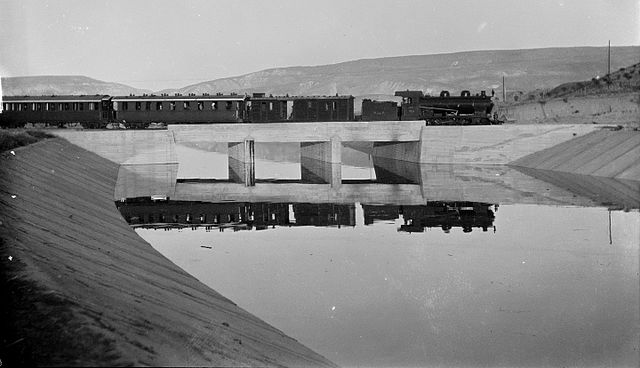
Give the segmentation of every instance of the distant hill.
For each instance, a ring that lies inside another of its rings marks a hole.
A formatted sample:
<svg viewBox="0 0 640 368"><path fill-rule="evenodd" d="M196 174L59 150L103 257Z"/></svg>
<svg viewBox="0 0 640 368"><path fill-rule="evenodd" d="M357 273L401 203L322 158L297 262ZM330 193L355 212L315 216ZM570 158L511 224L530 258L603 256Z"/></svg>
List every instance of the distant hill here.
<svg viewBox="0 0 640 368"><path fill-rule="evenodd" d="M82 76L30 76L26 77L12 77L2 78L2 91L3 95L15 96L30 95L93 95L97 94L122 95L150 93L151 91L131 87L123 84L106 82Z"/></svg>
<svg viewBox="0 0 640 368"><path fill-rule="evenodd" d="M607 60L607 47L576 47L517 50L476 51L445 54L395 57L359 60L323 66L278 68L265 70L240 76L207 81L182 88L160 91L167 93L237 92L241 93L264 92L268 94L317 95L350 94L356 96L377 95L381 97L393 95L394 91L410 89L436 93L444 89L456 93L462 90L478 91L483 90L489 92L494 88L497 98L501 98L502 76L506 78L506 90L511 91L529 91L537 89L548 89L563 83L589 79L606 74ZM612 69L630 65L637 62L640 57L640 46L612 47L611 54Z"/></svg>
<svg viewBox="0 0 640 368"><path fill-rule="evenodd" d="M574 47L516 50L473 51L445 54L406 56L359 60L319 66L275 68L239 76L208 81L176 89L167 89L155 93L244 93L263 92L276 95L321 95L350 94L357 97L356 107L363 97L387 99L399 90L420 90L434 94L446 89L455 94L465 89L475 93L483 89L489 92L493 89L499 101L502 96L502 79L504 75L507 92L510 96L536 90L548 90L561 84L578 81L587 81L606 74L607 60L607 47ZM150 93L150 91L138 89L121 84L105 82L81 76L39 76L2 78L3 94L8 95L95 94L124 95ZM640 46L612 47L611 55L612 70L637 63L640 58Z"/></svg>

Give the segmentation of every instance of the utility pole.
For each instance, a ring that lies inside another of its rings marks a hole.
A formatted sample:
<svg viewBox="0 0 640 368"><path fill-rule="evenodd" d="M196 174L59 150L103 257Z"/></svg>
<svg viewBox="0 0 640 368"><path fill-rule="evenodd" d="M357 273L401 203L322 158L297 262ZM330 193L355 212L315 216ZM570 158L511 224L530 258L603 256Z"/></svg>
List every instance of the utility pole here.
<svg viewBox="0 0 640 368"><path fill-rule="evenodd" d="M503 95L503 102L506 102L506 98L505 85L505 77L503 73L502 83Z"/></svg>
<svg viewBox="0 0 640 368"><path fill-rule="evenodd" d="M611 209L608 209L609 227L609 240L611 246L612 244L612 239L611 222Z"/></svg>
<svg viewBox="0 0 640 368"><path fill-rule="evenodd" d="M607 75L610 75L611 71L610 66L611 47L611 43L609 39L608 50L608 69L607 67L608 72Z"/></svg>

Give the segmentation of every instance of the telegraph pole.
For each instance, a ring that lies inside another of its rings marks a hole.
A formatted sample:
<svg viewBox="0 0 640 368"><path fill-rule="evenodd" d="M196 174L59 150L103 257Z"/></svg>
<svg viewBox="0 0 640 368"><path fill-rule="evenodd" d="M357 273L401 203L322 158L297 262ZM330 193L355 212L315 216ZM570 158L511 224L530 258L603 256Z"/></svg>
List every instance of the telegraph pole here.
<svg viewBox="0 0 640 368"><path fill-rule="evenodd" d="M503 95L503 102L506 102L506 98L505 85L505 77L503 73L502 83Z"/></svg>
<svg viewBox="0 0 640 368"><path fill-rule="evenodd" d="M609 39L608 50L608 69L607 67L608 72L607 75L610 75L611 71L610 66L611 47L611 43Z"/></svg>

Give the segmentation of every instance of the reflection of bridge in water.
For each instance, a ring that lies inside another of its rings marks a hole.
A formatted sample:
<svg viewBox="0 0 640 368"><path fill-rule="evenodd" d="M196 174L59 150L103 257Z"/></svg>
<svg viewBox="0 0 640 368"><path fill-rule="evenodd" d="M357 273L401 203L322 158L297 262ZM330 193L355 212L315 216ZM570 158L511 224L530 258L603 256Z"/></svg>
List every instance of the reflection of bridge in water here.
<svg viewBox="0 0 640 368"><path fill-rule="evenodd" d="M622 208L639 208L640 194L635 182L628 183L620 180L534 170L524 170L504 165L450 165L418 164L373 156L373 168L376 180L341 180L341 165L317 160L301 160L301 179L281 182L255 180L250 187L230 175L230 180L177 180L178 164L140 165L125 165L121 166L115 193L115 199L161 195L177 201L198 201L211 202L234 201L238 202L325 203L350 203L412 205L423 205L430 201L469 201L506 204L514 203L558 205L603 206Z"/></svg>
<svg viewBox="0 0 640 368"><path fill-rule="evenodd" d="M138 199L115 203L119 210L128 223L135 227L170 230L188 228L195 229L204 228L208 231L215 229L222 231L229 228L235 231L244 230L262 230L277 226L291 227L295 226L340 227L344 226L355 227L357 222L368 226L377 221L393 221L402 218L403 222L397 230L405 232L422 232L427 228L440 228L447 233L454 227L459 227L464 232L471 232L473 228L480 228L484 232L493 227L494 213L498 206L477 202L446 202L436 201L421 205L362 205L362 219L356 219L358 204L310 203L257 203L235 202L215 203L197 202L165 201L155 202L148 199Z"/></svg>

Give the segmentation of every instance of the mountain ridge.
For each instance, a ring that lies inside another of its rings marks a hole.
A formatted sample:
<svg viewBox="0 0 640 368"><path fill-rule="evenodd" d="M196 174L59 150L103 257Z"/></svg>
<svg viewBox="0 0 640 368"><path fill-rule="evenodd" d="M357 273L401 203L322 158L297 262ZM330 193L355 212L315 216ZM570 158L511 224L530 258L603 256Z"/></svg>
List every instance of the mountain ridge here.
<svg viewBox="0 0 640 368"><path fill-rule="evenodd" d="M502 76L506 78L506 89L511 92L553 88L563 83L588 79L606 74L607 47L555 47L549 48L502 50L483 50L423 55L391 56L379 58L366 58L325 65L281 67L271 68L237 76L221 78L188 85L181 88L163 89L154 93L246 93L261 92L277 95L323 95L348 94L356 96L392 96L396 90L419 90L434 94L442 90L449 90L454 93L464 90L475 92L482 90L495 90L497 101L501 98ZM139 89L118 83L105 82L82 76L3 77L4 95L44 94L103 94L120 95L153 93L149 90ZM611 48L611 70L637 63L640 56L640 46L621 46ZM86 78L89 82L82 83L59 80L58 84L51 83L51 78ZM49 82L35 83L27 78L48 78Z"/></svg>
<svg viewBox="0 0 640 368"><path fill-rule="evenodd" d="M6 77L2 77L2 94L11 96L36 95L122 95L151 93L151 90L135 88L124 84L112 82L107 82L84 76L78 75L44 75L42 76Z"/></svg>

